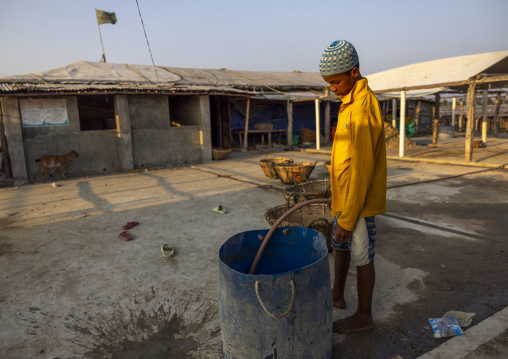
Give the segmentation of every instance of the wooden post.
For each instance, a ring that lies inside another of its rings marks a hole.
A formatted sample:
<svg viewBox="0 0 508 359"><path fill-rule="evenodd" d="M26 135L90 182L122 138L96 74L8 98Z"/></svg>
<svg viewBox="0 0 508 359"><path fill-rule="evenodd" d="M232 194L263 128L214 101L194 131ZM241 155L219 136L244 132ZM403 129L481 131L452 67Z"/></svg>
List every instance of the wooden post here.
<svg viewBox="0 0 508 359"><path fill-rule="evenodd" d="M316 149L319 150L320 150L320 101L319 99L315 99L315 109L316 123L315 128L316 126Z"/></svg>
<svg viewBox="0 0 508 359"><path fill-rule="evenodd" d="M458 128L459 132L462 132L463 130L463 111L464 101L461 99L459 103L460 107L459 117L459 121Z"/></svg>
<svg viewBox="0 0 508 359"><path fill-rule="evenodd" d="M440 95L438 92L435 96L435 111L434 118L440 120Z"/></svg>
<svg viewBox="0 0 508 359"><path fill-rule="evenodd" d="M452 102L452 122L451 124L454 128L455 127L455 123L456 107L456 97L453 97Z"/></svg>
<svg viewBox="0 0 508 359"><path fill-rule="evenodd" d="M415 136L418 132L419 121L420 115L421 105L422 101L420 100L419 99L415 110Z"/></svg>
<svg viewBox="0 0 508 359"><path fill-rule="evenodd" d="M10 165L10 160L5 134L3 115L2 105L1 102L1 98L0 100L0 142L2 150L1 155L2 157L3 171L4 169L6 178L12 178L12 173ZM0 168L1 171L2 169L2 168Z"/></svg>
<svg viewBox="0 0 508 359"><path fill-rule="evenodd" d="M487 130L488 118L487 120L488 112L488 106L487 108L488 102L488 90L484 88L483 93L483 97L482 110L483 114L482 129L482 142L485 144L487 141Z"/></svg>
<svg viewBox="0 0 508 359"><path fill-rule="evenodd" d="M244 146L243 151L247 152L248 150L248 130L249 122L250 102L250 97L247 97L247 101L245 118L245 122L244 139Z"/></svg>
<svg viewBox="0 0 508 359"><path fill-rule="evenodd" d="M500 93L498 93L495 100L495 115L494 120L493 137L497 138L498 134L499 124L499 115L501 102L501 98Z"/></svg>
<svg viewBox="0 0 508 359"><path fill-rule="evenodd" d="M325 126L324 131L325 135L324 138L324 142L325 144L329 144L330 130L330 101L328 100L329 101L325 101ZM325 96L329 96L329 88L325 88Z"/></svg>
<svg viewBox="0 0 508 359"><path fill-rule="evenodd" d="M325 143L328 144L330 143L330 139L329 141L330 135L330 101L326 101L325 104Z"/></svg>
<svg viewBox="0 0 508 359"><path fill-rule="evenodd" d="M392 100L392 124L393 128L396 128L396 123L397 105L397 100L398 99L394 98Z"/></svg>
<svg viewBox="0 0 508 359"><path fill-rule="evenodd" d="M473 152L474 130L475 111L476 99L476 83L472 82L469 85L467 97L467 102L466 106L467 110L467 118L465 146L465 162L472 162Z"/></svg>
<svg viewBox="0 0 508 359"><path fill-rule="evenodd" d="M288 127L287 128L287 145L292 147L293 143L293 104L289 99L287 102Z"/></svg>
<svg viewBox="0 0 508 359"><path fill-rule="evenodd" d="M435 118L433 120L433 144L434 146L437 145L438 133L439 123L439 119Z"/></svg>
<svg viewBox="0 0 508 359"><path fill-rule="evenodd" d="M400 126L399 153L399 157L404 157L405 132L405 125L406 103L406 91L401 91L400 116Z"/></svg>

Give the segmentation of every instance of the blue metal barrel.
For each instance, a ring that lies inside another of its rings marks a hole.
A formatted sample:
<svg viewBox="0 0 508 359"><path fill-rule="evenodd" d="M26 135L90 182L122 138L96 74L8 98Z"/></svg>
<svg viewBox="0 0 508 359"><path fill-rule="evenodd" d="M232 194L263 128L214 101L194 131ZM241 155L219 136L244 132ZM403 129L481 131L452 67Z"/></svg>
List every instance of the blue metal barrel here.
<svg viewBox="0 0 508 359"><path fill-rule="evenodd" d="M332 358L332 317L331 288L327 246L324 235L312 229L301 227L285 227L277 229L270 239L266 247L253 275L247 274L261 243L268 230L256 230L239 233L227 240L219 250L219 300L223 358L230 359L323 358Z"/></svg>

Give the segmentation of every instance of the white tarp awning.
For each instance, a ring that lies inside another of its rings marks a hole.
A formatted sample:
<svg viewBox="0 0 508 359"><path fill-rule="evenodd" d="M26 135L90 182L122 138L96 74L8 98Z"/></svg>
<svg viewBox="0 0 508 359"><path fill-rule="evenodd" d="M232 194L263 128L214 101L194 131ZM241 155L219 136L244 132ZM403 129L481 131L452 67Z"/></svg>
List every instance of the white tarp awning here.
<svg viewBox="0 0 508 359"><path fill-rule="evenodd" d="M443 87L439 87L439 88L430 89L426 90L414 90L406 91L406 99L415 98L419 98L427 96L446 90L447 89ZM395 92L379 93L375 95L379 99L385 99L400 98L401 96L401 91L397 91Z"/></svg>
<svg viewBox="0 0 508 359"><path fill-rule="evenodd" d="M442 91L445 87L439 85L456 82L466 81L470 78L482 73L491 74L508 74L508 51L487 53L455 57L419 63L388 70L366 76L368 79L370 88L377 93L382 93L386 90L408 87L436 85L435 88L428 90L416 90L408 91L407 97L416 97L418 92L422 96ZM400 92L398 95L392 92L391 97L400 97Z"/></svg>

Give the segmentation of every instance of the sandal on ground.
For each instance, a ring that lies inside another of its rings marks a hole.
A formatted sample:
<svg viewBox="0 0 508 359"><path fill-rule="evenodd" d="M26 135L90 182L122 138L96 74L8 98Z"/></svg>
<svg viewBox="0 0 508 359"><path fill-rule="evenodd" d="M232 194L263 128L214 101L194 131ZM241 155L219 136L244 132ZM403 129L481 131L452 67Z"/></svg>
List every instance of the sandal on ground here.
<svg viewBox="0 0 508 359"><path fill-rule="evenodd" d="M130 229L135 226L139 224L139 222L135 221L131 222L127 222L122 228L125 230Z"/></svg>
<svg viewBox="0 0 508 359"><path fill-rule="evenodd" d="M119 237L125 240L125 241L129 241L133 239L133 238L129 231L124 231L119 234Z"/></svg>
<svg viewBox="0 0 508 359"><path fill-rule="evenodd" d="M174 248L172 245L168 244L163 244L161 247L161 252L162 250L163 257L169 258L174 256Z"/></svg>
<svg viewBox="0 0 508 359"><path fill-rule="evenodd" d="M229 212L221 205L220 205L216 207L211 210L216 213L225 214Z"/></svg>

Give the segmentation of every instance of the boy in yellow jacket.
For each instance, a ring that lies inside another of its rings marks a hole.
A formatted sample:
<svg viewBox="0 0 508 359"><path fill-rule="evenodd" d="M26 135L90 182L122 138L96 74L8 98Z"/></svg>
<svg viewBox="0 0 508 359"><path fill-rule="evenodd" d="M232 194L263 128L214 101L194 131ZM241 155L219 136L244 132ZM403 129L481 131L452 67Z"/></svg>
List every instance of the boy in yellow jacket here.
<svg viewBox="0 0 508 359"><path fill-rule="evenodd" d="M332 245L334 249L335 262L334 266L333 305L338 308L345 308L344 291L351 259L353 259L357 269L358 308L354 315L335 322L333 326L334 332L347 333L372 330L374 326L371 309L375 275L374 261L376 228L374 217L386 211L386 181L387 177L386 154L386 146L383 120L378 101L368 85L367 79L361 76L359 68L359 58L353 45L346 41L334 41L323 53L320 63L320 72L325 81L329 83L332 91L341 98L342 104L340 108L332 152L330 175L332 195L332 212L336 219L334 224Z"/></svg>

